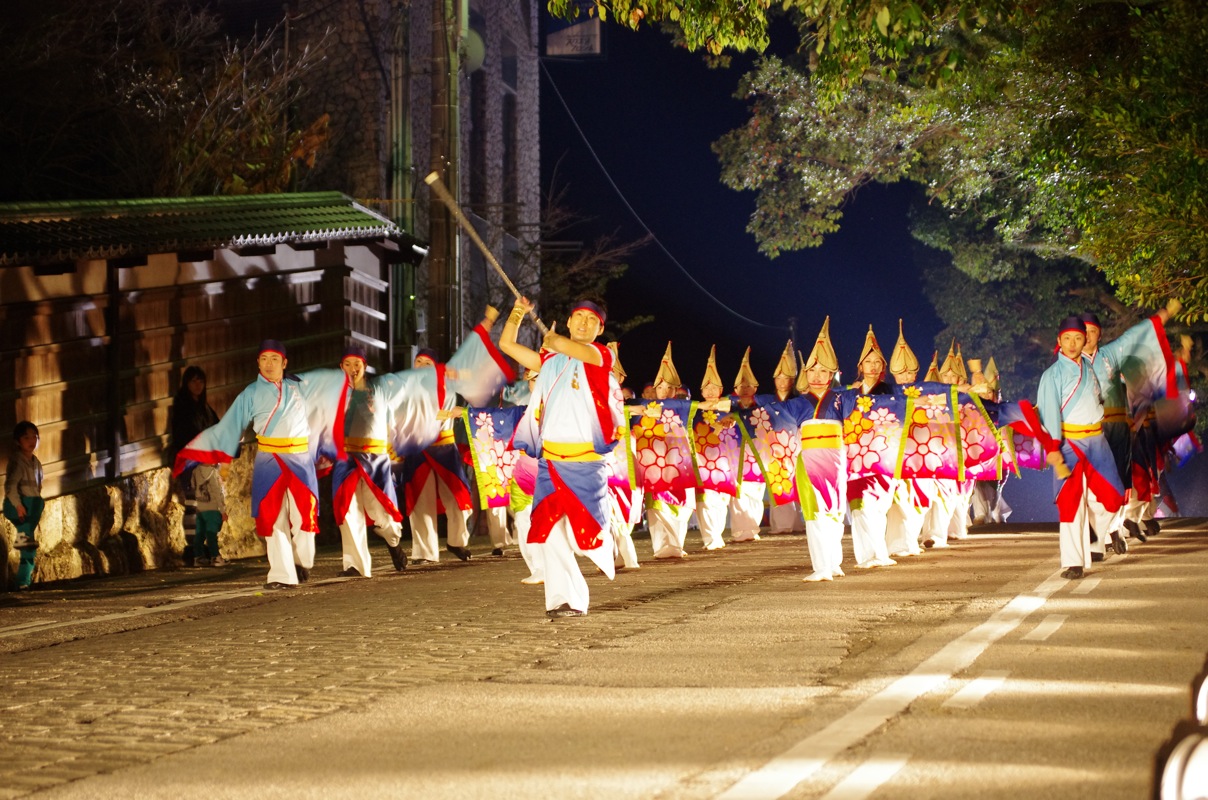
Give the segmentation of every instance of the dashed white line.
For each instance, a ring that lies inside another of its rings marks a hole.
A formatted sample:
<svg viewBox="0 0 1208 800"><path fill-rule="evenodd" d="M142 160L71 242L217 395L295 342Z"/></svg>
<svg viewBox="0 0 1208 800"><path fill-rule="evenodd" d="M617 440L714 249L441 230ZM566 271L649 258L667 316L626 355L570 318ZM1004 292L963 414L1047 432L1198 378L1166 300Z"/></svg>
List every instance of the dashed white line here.
<svg viewBox="0 0 1208 800"><path fill-rule="evenodd" d="M1075 587L1071 589L1071 594L1087 594L1092 591L1098 586L1102 579L1101 577L1094 577L1079 581Z"/></svg>
<svg viewBox="0 0 1208 800"><path fill-rule="evenodd" d="M943 647L909 674L898 679L822 730L802 740L760 768L750 773L718 796L722 800L764 800L781 797L823 767L828 761L873 733L922 695L933 690L967 667L991 645L1015 629L1029 616L1042 607L1050 596L1069 582L1055 573L1032 591L1017 596L987 620Z"/></svg>
<svg viewBox="0 0 1208 800"><path fill-rule="evenodd" d="M1068 617L1065 615L1049 615L1030 632L1022 637L1022 641L1042 641L1046 640L1061 627Z"/></svg>
<svg viewBox="0 0 1208 800"><path fill-rule="evenodd" d="M965 709L974 706L1002 685L1009 673L1005 671L988 671L980 677L970 682L964 687L942 704L943 707L953 709Z"/></svg>
<svg viewBox="0 0 1208 800"><path fill-rule="evenodd" d="M907 756L884 756L867 760L824 796L822 800L864 800L869 797L904 767L908 760Z"/></svg>

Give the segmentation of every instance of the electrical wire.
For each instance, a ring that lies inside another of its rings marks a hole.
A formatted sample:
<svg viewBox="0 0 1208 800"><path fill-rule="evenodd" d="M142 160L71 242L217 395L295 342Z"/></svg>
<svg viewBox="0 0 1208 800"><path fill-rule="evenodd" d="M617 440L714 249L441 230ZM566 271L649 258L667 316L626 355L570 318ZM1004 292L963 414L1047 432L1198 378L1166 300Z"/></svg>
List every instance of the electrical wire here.
<svg viewBox="0 0 1208 800"><path fill-rule="evenodd" d="M725 311L741 321L753 326L780 331L790 330L787 326L771 325L757 321L743 315L729 307L701 284L692 275L668 249L659 238L647 225L627 199L611 176L577 121L544 62L539 60L542 71L571 122L595 162L621 202L641 227L646 232L674 266L678 268L697 289Z"/></svg>

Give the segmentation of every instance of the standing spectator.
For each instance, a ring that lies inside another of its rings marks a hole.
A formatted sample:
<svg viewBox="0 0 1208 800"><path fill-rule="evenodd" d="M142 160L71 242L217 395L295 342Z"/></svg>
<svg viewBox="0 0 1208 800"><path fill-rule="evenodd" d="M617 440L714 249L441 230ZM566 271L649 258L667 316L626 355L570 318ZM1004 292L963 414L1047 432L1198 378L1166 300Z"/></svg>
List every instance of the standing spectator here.
<svg viewBox="0 0 1208 800"><path fill-rule="evenodd" d="M199 366L188 366L183 373L180 387L174 398L170 414L171 422L170 461L174 462L177 453L203 430L217 423L220 419L207 400L207 381L205 372Z"/></svg>
<svg viewBox="0 0 1208 800"><path fill-rule="evenodd" d="M207 383L205 372L199 366L188 366L182 375L180 387L174 398L170 412L170 423L169 462L173 463L178 452L203 430L217 423L220 419L208 402L206 393ZM179 490L183 496L184 513L182 519L182 526L186 542L183 558L187 566L193 565L194 555L198 546L196 541L197 511L192 482L183 482Z"/></svg>
<svg viewBox="0 0 1208 800"><path fill-rule="evenodd" d="M37 427L29 421L21 421L15 427L13 433L15 449L10 458L6 474L3 514L17 528L17 537L13 546L21 552L17 578L17 591L28 590L32 582L37 546L35 535L44 507L41 491L43 480L43 471L40 462L34 454L39 444L40 439Z"/></svg>

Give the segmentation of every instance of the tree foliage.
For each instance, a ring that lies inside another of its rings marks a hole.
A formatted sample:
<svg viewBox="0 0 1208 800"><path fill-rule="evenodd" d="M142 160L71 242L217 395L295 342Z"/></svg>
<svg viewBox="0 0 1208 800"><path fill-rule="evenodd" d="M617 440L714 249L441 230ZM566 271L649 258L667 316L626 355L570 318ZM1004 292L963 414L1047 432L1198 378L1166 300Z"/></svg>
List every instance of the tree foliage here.
<svg viewBox="0 0 1208 800"><path fill-rule="evenodd" d="M1208 6L1197 0L852 0L787 0L782 5L736 0L690 3L656 0L595 0L587 9L635 28L644 22L672 26L685 46L711 51L766 48L768 14L782 7L797 23L801 38L797 59L763 59L740 88L751 104L752 121L717 144L727 185L757 192L757 208L749 227L766 253L816 245L840 223L844 202L867 181L914 180L953 215L967 217L996 232L1005 246L1056 258L1075 258L1099 267L1125 303L1156 306L1172 295L1184 300L1184 320L1208 321L1208 230L1202 186L1208 185L1208 148L1202 121L1208 118ZM572 13L570 0L553 0L554 13Z"/></svg>
<svg viewBox="0 0 1208 800"><path fill-rule="evenodd" d="M218 19L192 4L175 0L117 0L100 4L86 0L17 0L0 20L0 35L7 45L0 55L0 149L6 164L0 172L0 198L13 200L94 197L177 196L281 191L289 187L299 168L312 165L326 137L327 117L321 113L304 120L291 119L291 107L304 92L306 72L322 57L314 48L283 54L274 31L238 43L222 37Z"/></svg>

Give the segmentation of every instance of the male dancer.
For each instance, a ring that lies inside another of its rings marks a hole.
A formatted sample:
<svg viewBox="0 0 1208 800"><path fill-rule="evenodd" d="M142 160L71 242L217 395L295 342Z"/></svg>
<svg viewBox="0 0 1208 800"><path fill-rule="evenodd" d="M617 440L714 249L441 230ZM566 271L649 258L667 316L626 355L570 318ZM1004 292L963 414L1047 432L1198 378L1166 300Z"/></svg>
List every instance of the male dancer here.
<svg viewBox="0 0 1208 800"><path fill-rule="evenodd" d="M1058 352L1056 360L1041 376L1038 392L1037 410L1046 434L1042 440L1048 464L1055 469L1055 502L1058 508L1062 578L1079 579L1090 565L1090 528L1093 523L1100 530L1108 530L1113 517L1123 503L1123 490L1110 448L1102 430L1103 412L1099 385L1092 366L1082 355L1086 340L1086 325L1078 316L1071 316L1062 321L1058 331Z"/></svg>
<svg viewBox="0 0 1208 800"><path fill-rule="evenodd" d="M393 392L402 391L402 380L395 376L373 381L366 377L366 352L360 345L352 345L345 349L340 365L347 378L342 426L336 421L336 450L345 454L332 467L333 512L340 529L343 554L341 575L371 577L372 563L368 547L367 518L372 520L378 534L384 538L396 572L405 569L407 560L401 545L401 519L388 451L388 431Z"/></svg>
<svg viewBox="0 0 1208 800"><path fill-rule="evenodd" d="M1168 305L1149 318L1131 327L1113 341L1105 343L1100 341L1102 326L1097 315L1089 311L1080 316L1086 327L1086 343L1082 352L1092 366L1100 385L1104 407L1104 434L1111 448L1121 481L1128 491L1127 504L1107 532L1095 530L1099 536L1110 535L1116 553L1127 552L1126 539L1116 531L1121 523L1141 543L1148 539L1137 522L1153 495L1152 486L1157 482L1152 457L1142 451L1135 460L1132 453L1134 420L1130 418L1129 395L1124 374L1126 370L1135 375L1138 371L1125 363L1130 360L1160 360L1166 355L1164 326L1172 314L1182 309L1179 300L1171 300ZM1133 387L1132 395L1144 395L1140 387ZM1138 397L1138 407L1150 398ZM1147 449L1143 437L1139 445L1142 450ZM1124 519L1128 511L1133 512L1131 520Z"/></svg>
<svg viewBox="0 0 1208 800"><path fill-rule="evenodd" d="M584 298L573 306L567 324L569 337L551 331L544 337L541 354L517 342L518 328L533 306L527 299L519 298L501 334L500 349L527 369L540 371L527 411L515 438L516 446L538 456L538 470L528 539L543 549L546 616L553 618L586 615L589 604L589 589L575 559L576 553L590 558L611 580L614 574L614 552L609 525L607 455L615 448L617 428L624 420L620 405L620 392L611 376L612 352L596 341L607 319L602 302Z"/></svg>
<svg viewBox="0 0 1208 800"><path fill-rule="evenodd" d="M265 589L289 589L308 579L315 553L314 536L317 530L317 482L307 410L307 384L303 379L285 372L288 362L284 344L269 338L262 342L257 356L258 378L240 393L219 423L202 432L178 453L173 475L179 475L190 461L204 463L227 463L237 454L244 429L251 423L257 439L258 448L253 468L251 505L257 534L265 539L269 568Z"/></svg>

